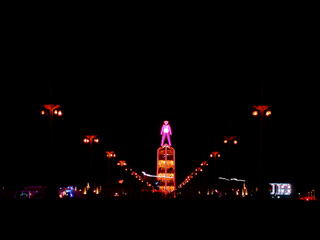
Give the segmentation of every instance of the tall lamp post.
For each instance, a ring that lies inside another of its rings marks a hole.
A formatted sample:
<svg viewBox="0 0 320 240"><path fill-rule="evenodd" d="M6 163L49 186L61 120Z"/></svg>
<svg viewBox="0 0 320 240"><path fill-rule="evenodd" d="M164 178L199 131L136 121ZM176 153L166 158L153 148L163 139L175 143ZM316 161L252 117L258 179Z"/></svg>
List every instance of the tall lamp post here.
<svg viewBox="0 0 320 240"><path fill-rule="evenodd" d="M42 106L41 114L44 115L48 116L49 114L49 186L51 186L53 182L52 177L52 138L53 120L53 115L62 116L61 106L60 105L48 104L47 104Z"/></svg>
<svg viewBox="0 0 320 240"><path fill-rule="evenodd" d="M92 178L92 151L93 153L92 149L93 143L99 143L99 138L98 140L97 135L85 135L85 138L83 139L83 143L88 144L90 144L90 157L89 162L90 160L89 165L89 181L91 184Z"/></svg>
<svg viewBox="0 0 320 240"><path fill-rule="evenodd" d="M237 145L238 143L237 139L236 141L236 136L225 136L224 139L225 137L224 143L227 144L228 142L228 149L229 147L228 155L229 153L228 162L228 178L231 179L231 146L232 144Z"/></svg>
<svg viewBox="0 0 320 240"><path fill-rule="evenodd" d="M121 178L122 181L122 170L123 166L126 166L127 164L125 160L118 160L120 161L116 164L119 166L121 166L121 173L120 171L121 174L120 176Z"/></svg>
<svg viewBox="0 0 320 240"><path fill-rule="evenodd" d="M213 193L215 193L216 185L216 161L217 157L220 157L220 153L217 151L213 151L212 153L211 151L210 158L214 158L213 169L214 167L213 182Z"/></svg>
<svg viewBox="0 0 320 240"><path fill-rule="evenodd" d="M271 115L271 112L270 107L272 106L266 105L254 105L253 107L254 109L252 113L253 116L257 116L260 115L260 167L259 171L260 175L259 179L260 187L262 186L263 182L263 165L262 146L262 138L263 120L265 115L267 117Z"/></svg>
<svg viewBox="0 0 320 240"><path fill-rule="evenodd" d="M108 194L111 199L111 178L110 163L111 158L116 157L116 153L115 155L114 151L105 151L106 155L106 156L108 159L108 190L109 194Z"/></svg>

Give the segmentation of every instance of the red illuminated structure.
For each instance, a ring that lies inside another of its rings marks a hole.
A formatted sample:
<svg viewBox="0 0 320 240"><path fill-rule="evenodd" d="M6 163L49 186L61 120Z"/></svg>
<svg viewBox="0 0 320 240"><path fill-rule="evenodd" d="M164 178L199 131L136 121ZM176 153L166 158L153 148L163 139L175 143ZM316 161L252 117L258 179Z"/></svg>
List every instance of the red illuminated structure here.
<svg viewBox="0 0 320 240"><path fill-rule="evenodd" d="M168 121L164 121L161 132L162 138L161 147L157 151L157 180L159 183L159 191L163 192L166 197L176 197L176 193L175 172L175 149L171 146L170 135L172 135L171 129ZM168 139L168 144L163 142L165 140L164 136Z"/></svg>
<svg viewBox="0 0 320 240"><path fill-rule="evenodd" d="M85 135L85 138L83 139L83 143L88 144L89 142L90 146L90 160L89 165L90 163L89 168L89 181L91 184L92 178L92 154L93 156L92 152L92 148L93 142L95 143L99 143L99 138L98 140L97 135Z"/></svg>
<svg viewBox="0 0 320 240"><path fill-rule="evenodd" d="M53 122L53 116L56 115L60 117L62 116L61 106L59 105L49 104L47 104L42 106L41 114L44 116L44 115L48 116L49 114L49 184L52 185L52 144L53 139L52 141ZM50 98L51 100L51 97Z"/></svg>

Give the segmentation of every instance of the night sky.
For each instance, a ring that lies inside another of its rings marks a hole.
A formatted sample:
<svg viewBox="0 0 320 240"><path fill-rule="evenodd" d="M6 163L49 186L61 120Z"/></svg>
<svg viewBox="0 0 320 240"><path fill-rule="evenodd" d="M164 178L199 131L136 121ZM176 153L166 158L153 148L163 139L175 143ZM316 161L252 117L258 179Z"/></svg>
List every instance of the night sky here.
<svg viewBox="0 0 320 240"><path fill-rule="evenodd" d="M42 185L47 183L48 168L49 120L40 114L42 105L50 103L50 78L51 84L52 103L62 105L63 117L53 119L54 173L56 182L61 185L84 185L87 180L89 162L89 146L83 144L83 137L87 134L98 134L100 144L94 146L94 174L98 180L105 178L107 160L104 156L105 150L115 150L117 157L114 162L123 158L137 172L156 173L156 152L161 140L160 132L163 121L169 120L172 130L172 145L176 150L176 175L178 185L203 159L210 161L209 155L212 150L219 150L222 156L219 160L217 175L227 177L226 164L229 149L223 143L223 137L228 134L237 136L239 145L232 147L232 177L242 178L255 185L258 179L259 159L259 118L252 117L252 106L261 104L261 70L248 67L250 62L242 61L241 70L230 63L236 54L232 49L241 48L239 39L237 46L233 46L231 39L224 35L214 36L209 31L189 22L176 21L164 26L159 22L148 23L143 19L122 23L119 17L103 27L90 21L70 19L57 27L54 23L41 26L21 22L11 30L6 43L5 60L2 89L2 101L3 137L0 173L0 185L10 186ZM296 67L270 69L265 67L262 76L263 87L262 104L271 105L272 115L264 121L263 148L266 176L273 182L291 182L304 192L319 187L317 146L319 142L317 85L315 72L306 71L302 66Z"/></svg>

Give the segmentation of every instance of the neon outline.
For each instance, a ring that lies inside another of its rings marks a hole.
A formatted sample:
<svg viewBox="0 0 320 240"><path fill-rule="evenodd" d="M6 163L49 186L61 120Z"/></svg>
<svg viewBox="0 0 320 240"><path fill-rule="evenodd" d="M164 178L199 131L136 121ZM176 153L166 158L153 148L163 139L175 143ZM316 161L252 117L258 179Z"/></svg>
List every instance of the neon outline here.
<svg viewBox="0 0 320 240"><path fill-rule="evenodd" d="M165 120L163 125L162 126L161 132L160 135L162 135L161 146L165 145L164 144L165 138L167 138L169 146L171 146L170 134L171 135L172 135L172 131L170 126L169 121L167 121Z"/></svg>

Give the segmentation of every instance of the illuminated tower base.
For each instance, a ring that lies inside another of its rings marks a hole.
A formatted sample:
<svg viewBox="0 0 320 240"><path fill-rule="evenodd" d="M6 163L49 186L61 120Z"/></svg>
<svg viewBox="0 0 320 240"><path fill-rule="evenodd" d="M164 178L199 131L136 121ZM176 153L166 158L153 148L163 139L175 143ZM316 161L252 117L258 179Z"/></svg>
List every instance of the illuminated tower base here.
<svg viewBox="0 0 320 240"><path fill-rule="evenodd" d="M157 179L160 183L159 186L159 190L164 193L165 196L173 197L175 198L176 197L176 193L175 188L176 190L175 175L175 149L167 144L164 144L164 145L157 149Z"/></svg>

